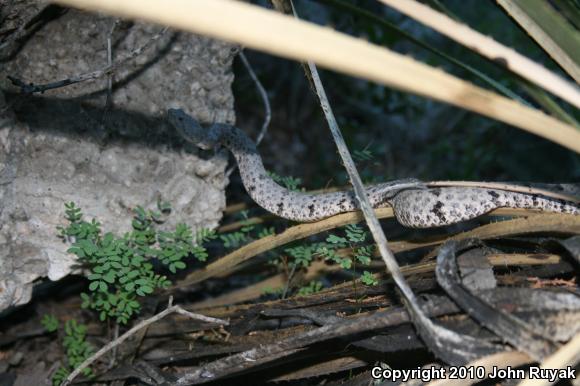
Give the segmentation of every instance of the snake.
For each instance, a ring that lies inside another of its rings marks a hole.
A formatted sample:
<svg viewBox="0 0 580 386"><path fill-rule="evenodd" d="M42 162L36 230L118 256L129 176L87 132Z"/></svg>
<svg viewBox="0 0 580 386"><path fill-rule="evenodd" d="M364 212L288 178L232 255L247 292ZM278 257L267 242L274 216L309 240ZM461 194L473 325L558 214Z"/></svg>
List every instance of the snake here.
<svg viewBox="0 0 580 386"><path fill-rule="evenodd" d="M526 193L482 187L448 186L429 187L418 179L410 178L364 186L373 209L391 206L398 222L407 227L414 228L427 228L445 226L472 219L485 214L497 208L523 208L558 213L580 214L580 208L576 202L533 193ZM342 213L358 210L359 206L356 196L352 190L314 194L287 189L274 181L266 171L255 143L240 129L232 125L221 123L214 123L205 128L195 119L181 109L168 109L168 121L184 139L203 149L214 149L222 146L227 148L233 155L237 163L243 184L250 197L262 208L280 217L297 222L313 222Z"/></svg>

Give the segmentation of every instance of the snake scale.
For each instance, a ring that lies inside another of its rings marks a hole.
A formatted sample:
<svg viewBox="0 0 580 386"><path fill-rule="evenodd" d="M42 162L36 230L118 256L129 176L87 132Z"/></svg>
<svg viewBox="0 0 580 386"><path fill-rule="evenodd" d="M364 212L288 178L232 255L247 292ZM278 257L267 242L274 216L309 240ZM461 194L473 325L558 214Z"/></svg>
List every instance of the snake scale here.
<svg viewBox="0 0 580 386"><path fill-rule="evenodd" d="M375 208L391 206L398 221L405 226L415 228L427 228L448 225L474 218L501 207L538 209L549 212L580 214L580 207L573 202L540 195L478 187L428 187L417 179L406 179L367 186L366 190L371 204ZM234 126L216 123L205 129L194 119L180 109L169 109L168 120L185 139L204 149L214 148L222 145L229 149L237 161L244 186L254 201L263 208L283 218L301 222L313 222L340 213L356 210L359 206L352 190L318 194L313 194L291 191L279 185L267 174L254 142L242 131Z"/></svg>

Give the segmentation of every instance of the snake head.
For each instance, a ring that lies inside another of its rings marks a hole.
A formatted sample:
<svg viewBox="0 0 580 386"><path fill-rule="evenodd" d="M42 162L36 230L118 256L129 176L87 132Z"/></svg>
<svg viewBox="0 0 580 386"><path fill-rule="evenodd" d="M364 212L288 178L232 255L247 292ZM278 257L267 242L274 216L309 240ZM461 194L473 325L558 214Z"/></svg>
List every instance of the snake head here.
<svg viewBox="0 0 580 386"><path fill-rule="evenodd" d="M205 150L214 148L219 145L219 137L216 130L212 130L213 126L208 129L203 128L199 123L199 122L180 109L168 109L168 120L177 130L182 137L188 141Z"/></svg>

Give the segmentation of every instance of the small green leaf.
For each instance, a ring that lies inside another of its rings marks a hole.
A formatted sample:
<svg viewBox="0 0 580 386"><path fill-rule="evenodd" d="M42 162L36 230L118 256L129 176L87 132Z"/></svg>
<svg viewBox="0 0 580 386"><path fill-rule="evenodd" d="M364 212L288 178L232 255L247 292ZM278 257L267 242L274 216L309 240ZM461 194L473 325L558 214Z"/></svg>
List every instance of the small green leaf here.
<svg viewBox="0 0 580 386"><path fill-rule="evenodd" d="M54 332L58 329L59 325L59 322L57 318L53 315L45 314L41 320L41 323L45 329L49 332Z"/></svg>
<svg viewBox="0 0 580 386"><path fill-rule="evenodd" d="M148 294L150 294L154 292L154 289L149 286L141 286L140 289L143 293Z"/></svg>
<svg viewBox="0 0 580 386"><path fill-rule="evenodd" d="M139 296L143 296L153 293L153 288L145 285L140 287L136 291Z"/></svg>
<svg viewBox="0 0 580 386"><path fill-rule="evenodd" d="M92 281L100 279L103 276L99 273L94 273L87 276L88 280Z"/></svg>
<svg viewBox="0 0 580 386"><path fill-rule="evenodd" d="M103 280L104 280L109 283L112 284L115 282L115 276L116 276L114 271L110 271L105 275L103 276Z"/></svg>
<svg viewBox="0 0 580 386"><path fill-rule="evenodd" d="M370 285L374 286L378 284L378 280L376 280L372 274L368 271L364 271L363 274L360 279L365 285Z"/></svg>
<svg viewBox="0 0 580 386"><path fill-rule="evenodd" d="M182 269L186 268L186 264L185 263L181 261L176 261L178 262L173 263L173 266L177 268L178 269Z"/></svg>
<svg viewBox="0 0 580 386"><path fill-rule="evenodd" d="M346 226L346 234L349 241L353 243L360 243L365 241L367 236L367 235L363 228L356 224L350 224Z"/></svg>
<svg viewBox="0 0 580 386"><path fill-rule="evenodd" d="M89 286L89 290L92 291L96 291L99 286L99 283L101 282L95 281L93 282L91 282Z"/></svg>
<svg viewBox="0 0 580 386"><path fill-rule="evenodd" d="M342 262L341 260L340 264L343 269L350 269L352 266L352 260L348 258L344 258L346 259L342 259Z"/></svg>
<svg viewBox="0 0 580 386"><path fill-rule="evenodd" d="M90 297L86 294L85 293L81 293L81 300L82 298L81 308L85 309L90 307L91 302Z"/></svg>
<svg viewBox="0 0 580 386"><path fill-rule="evenodd" d="M346 238L337 236L337 235L332 234L327 237L326 241L333 244L343 244L347 243L347 239Z"/></svg>
<svg viewBox="0 0 580 386"><path fill-rule="evenodd" d="M82 248L81 248L77 246L73 246L66 251L69 253L71 253L76 255L81 259L86 257L86 255Z"/></svg>

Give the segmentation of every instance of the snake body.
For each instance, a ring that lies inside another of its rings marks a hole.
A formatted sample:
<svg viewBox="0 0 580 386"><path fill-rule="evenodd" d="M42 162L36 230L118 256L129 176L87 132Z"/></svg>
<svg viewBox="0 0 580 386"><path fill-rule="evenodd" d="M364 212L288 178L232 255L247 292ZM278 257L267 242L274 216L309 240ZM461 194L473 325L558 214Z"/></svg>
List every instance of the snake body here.
<svg viewBox="0 0 580 386"><path fill-rule="evenodd" d="M418 180L406 179L368 186L366 189L371 205L375 208L391 206L398 221L404 226L416 228L427 228L448 225L474 218L500 207L537 209L550 212L580 214L580 208L572 202L537 195L504 190L474 187L443 187L429 188ZM236 159L244 186L254 201L266 210L286 219L302 222L313 222L340 213L356 210L359 206L353 191L313 194L292 191L277 184L267 173L254 143L244 132L233 126L224 124L214 124L205 129L194 119L179 109L171 109L168 113L169 121L185 139L204 149L213 148L222 145L229 149Z"/></svg>

